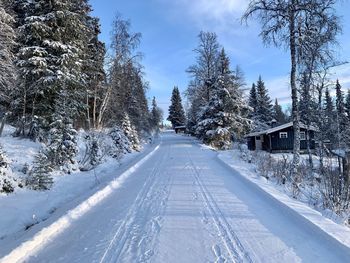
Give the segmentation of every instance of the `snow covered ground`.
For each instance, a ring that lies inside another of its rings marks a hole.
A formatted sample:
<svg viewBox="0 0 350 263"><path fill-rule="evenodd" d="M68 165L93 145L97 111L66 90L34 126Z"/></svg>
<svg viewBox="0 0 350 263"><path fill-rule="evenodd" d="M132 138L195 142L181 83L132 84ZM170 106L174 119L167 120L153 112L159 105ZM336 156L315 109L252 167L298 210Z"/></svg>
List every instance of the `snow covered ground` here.
<svg viewBox="0 0 350 263"><path fill-rule="evenodd" d="M119 161L109 157L100 165L94 170L86 172L81 172L77 171L70 175L54 174L54 183L53 188L49 191L40 192L18 187L14 193L8 195L0 193L0 240L6 243L7 237L18 236L22 235L25 230L41 222L46 220L51 216L56 213L56 210L67 204L73 206L85 199L110 182L114 177L122 172L149 152L152 147L146 146L143 153L133 153L129 154ZM41 145L27 139L15 138L11 136L13 129L9 126L5 126L4 134L0 139L0 143L5 151L7 158L10 162L10 167L17 177L25 176L22 172L26 164L31 165L34 157L39 151Z"/></svg>
<svg viewBox="0 0 350 263"><path fill-rule="evenodd" d="M261 179L253 182L245 176L252 176L245 164L238 160L233 164L234 170L218 159L215 151L202 147L192 138L165 132L162 137L162 142L158 148L136 165L122 174L91 197L76 203L76 208L71 204L59 209L47 220L14 237L8 237L0 241L0 262L177 262L345 262L350 258L349 235L346 228L327 221L334 229L329 233L334 234L335 229L343 231L343 240L334 238L293 209L288 207L260 187ZM295 202L296 207L311 215L316 212L301 203ZM116 176L121 171L115 171Z"/></svg>
<svg viewBox="0 0 350 263"><path fill-rule="evenodd" d="M346 246L350 248L350 228L340 224L335 216L331 219L327 218L317 211L308 206L308 204L296 200L287 195L283 186L279 186L263 177L258 175L255 168L252 164L245 162L241 159L239 150L233 150L231 151L221 152L218 156L220 160L238 172L244 177L256 185L262 190L267 193L272 197L284 204L288 208L296 212L309 221L339 241ZM332 216L332 213L327 216ZM272 157L276 159L276 156ZM325 213L327 211L321 211Z"/></svg>

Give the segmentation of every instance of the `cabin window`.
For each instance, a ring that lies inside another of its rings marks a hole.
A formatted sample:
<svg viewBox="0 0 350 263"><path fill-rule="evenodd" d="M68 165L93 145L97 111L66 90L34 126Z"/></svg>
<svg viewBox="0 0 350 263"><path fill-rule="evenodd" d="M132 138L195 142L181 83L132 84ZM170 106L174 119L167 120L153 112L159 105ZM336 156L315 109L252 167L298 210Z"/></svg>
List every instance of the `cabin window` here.
<svg viewBox="0 0 350 263"><path fill-rule="evenodd" d="M288 137L288 133L286 132L280 132L279 135L280 139L287 139Z"/></svg>
<svg viewBox="0 0 350 263"><path fill-rule="evenodd" d="M306 140L306 136L305 131L301 131L300 134L300 140Z"/></svg>
<svg viewBox="0 0 350 263"><path fill-rule="evenodd" d="M260 136L256 136L256 140L260 140Z"/></svg>

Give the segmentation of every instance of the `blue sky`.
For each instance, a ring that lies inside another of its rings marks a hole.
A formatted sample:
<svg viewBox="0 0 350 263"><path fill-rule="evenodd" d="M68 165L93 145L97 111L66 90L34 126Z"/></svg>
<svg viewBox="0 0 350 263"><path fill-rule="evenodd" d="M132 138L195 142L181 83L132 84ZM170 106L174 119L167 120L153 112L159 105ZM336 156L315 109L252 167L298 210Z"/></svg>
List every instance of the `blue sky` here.
<svg viewBox="0 0 350 263"><path fill-rule="evenodd" d="M143 63L145 67L146 77L150 84L150 89L148 93L148 97L156 96L159 105L164 111L166 117L172 89L176 84L181 91L185 91L189 78L185 71L196 60L193 50L198 44L197 37L200 30L216 32L220 43L224 46L231 59L232 67L239 65L244 71L248 88L261 75L266 84L272 99L278 98L283 105L289 102L290 92L288 81L289 64L288 55L285 50L272 47L265 47L259 37L259 25L254 21L250 21L249 26L241 25L240 18L247 5L248 0L90 0L94 15L99 17L102 27L101 39L109 46L112 21L118 12L125 18L131 20L133 32L142 32L142 39L140 50L144 55ZM349 1L342 1L337 9L339 14L342 18L343 34L338 37L340 45L338 52L342 61L350 61L350 19L349 15L350 5ZM344 90L350 88L350 64L337 68L332 77L334 79L339 78Z"/></svg>

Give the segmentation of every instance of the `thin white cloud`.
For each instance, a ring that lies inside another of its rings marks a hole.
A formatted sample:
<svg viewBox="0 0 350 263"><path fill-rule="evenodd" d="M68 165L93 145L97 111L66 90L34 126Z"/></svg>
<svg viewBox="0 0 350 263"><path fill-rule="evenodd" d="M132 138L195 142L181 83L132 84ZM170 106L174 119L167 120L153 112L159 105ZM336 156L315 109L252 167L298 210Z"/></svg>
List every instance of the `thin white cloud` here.
<svg viewBox="0 0 350 263"><path fill-rule="evenodd" d="M242 13L247 7L247 0L194 0L190 1L186 0L180 0L179 3L188 7L191 14L196 16L205 17L209 17L218 20L220 20L227 15L238 14Z"/></svg>
<svg viewBox="0 0 350 263"><path fill-rule="evenodd" d="M248 5L248 0L176 0L172 1L164 0L155 0L167 7L167 11L172 14L174 19L178 19L182 20L185 19L195 24L199 29L217 31L229 29L234 30L233 24L237 24L241 16Z"/></svg>
<svg viewBox="0 0 350 263"><path fill-rule="evenodd" d="M350 64L348 63L341 66L334 68L332 75L332 79L334 79L334 82L337 78L344 89L350 89Z"/></svg>
<svg viewBox="0 0 350 263"><path fill-rule="evenodd" d="M291 101L291 97L289 79L289 75L284 75L286 76L281 76L276 78L270 79L265 81L265 85L268 90L269 90L269 94L271 98L274 102L275 98L277 98L280 104L289 104Z"/></svg>

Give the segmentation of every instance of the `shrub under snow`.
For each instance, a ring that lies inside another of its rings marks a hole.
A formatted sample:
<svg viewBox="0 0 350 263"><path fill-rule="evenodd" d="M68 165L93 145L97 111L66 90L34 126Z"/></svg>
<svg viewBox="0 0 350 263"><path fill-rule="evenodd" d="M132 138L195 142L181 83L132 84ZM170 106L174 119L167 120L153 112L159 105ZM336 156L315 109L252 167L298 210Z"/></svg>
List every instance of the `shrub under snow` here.
<svg viewBox="0 0 350 263"><path fill-rule="evenodd" d="M12 193L17 185L17 181L14 176L9 166L8 161L4 153L1 144L0 146L0 193Z"/></svg>

